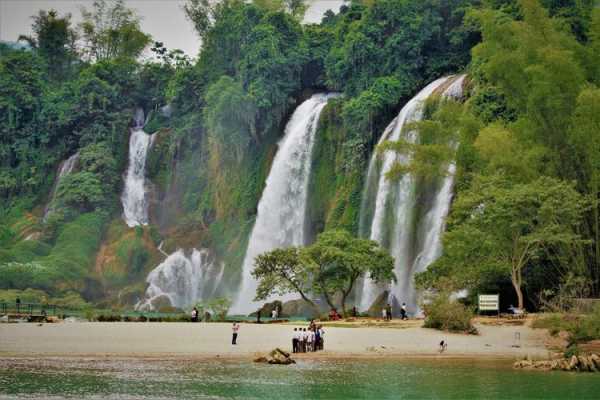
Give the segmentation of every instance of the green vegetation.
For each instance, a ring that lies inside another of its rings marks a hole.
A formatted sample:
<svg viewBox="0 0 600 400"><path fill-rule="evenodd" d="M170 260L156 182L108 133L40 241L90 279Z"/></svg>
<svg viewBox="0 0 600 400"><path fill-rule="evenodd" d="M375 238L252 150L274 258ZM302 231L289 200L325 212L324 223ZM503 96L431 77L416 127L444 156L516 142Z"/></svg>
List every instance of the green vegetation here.
<svg viewBox="0 0 600 400"><path fill-rule="evenodd" d="M551 335L555 336L562 332L568 333L568 341L566 349L565 356L579 353L579 346L587 342L595 340L600 340L600 306L597 305L590 314L553 314L543 315L534 320L532 327L540 329L548 329Z"/></svg>
<svg viewBox="0 0 600 400"><path fill-rule="evenodd" d="M597 32L600 15L590 2L572 4L567 20L557 16L566 15L566 8L556 2L521 1L501 2L469 11L469 19L481 29L482 41L473 48L473 58L470 68L469 98L463 106L448 102L439 104L428 120L416 126L427 133L425 142L412 147L415 155L412 165L396 167L392 179L409 172L440 177L442 169L437 166L457 159L457 191L444 238L444 255L416 280L422 288L439 288L449 284L455 289L467 288L474 297L478 292L506 290L506 285L512 285L518 307L538 307L569 288L568 281L585 282L585 290L578 291L577 296L598 296L600 263L598 248L598 191L594 163L598 153L598 113L594 112L597 78L590 63L597 59ZM386 146L404 152L407 144L393 143Z"/></svg>
<svg viewBox="0 0 600 400"><path fill-rule="evenodd" d="M339 306L346 315L346 302L357 280L367 273L374 282L388 282L395 279L393 271L394 266L392 257L374 241L352 237L347 231L331 230L320 234L313 245L303 248L276 249L258 256L255 261L255 268L252 273L259 282L256 299L264 300L274 294L283 295L289 293L297 293L319 313L317 305L309 299L308 294L323 296L330 308L339 308L335 301L339 298Z"/></svg>
<svg viewBox="0 0 600 400"><path fill-rule="evenodd" d="M417 280L422 289L468 289L472 296L486 290L509 292L519 306L538 307L570 293L591 297L600 294L600 69L600 14L593 1L513 0L351 0L336 13L327 12L320 24L301 24L306 5L302 0L187 0L185 10L203 44L196 60L140 31L140 18L121 1L97 0L83 13L81 25L74 27L70 16L44 9L34 16L28 49L0 44L0 289L42 290L55 299L76 291L87 303L131 305L144 289L143 277L162 259L155 246L163 241L166 252L181 247L210 247L217 261L226 263L222 286L236 288L249 233L256 217L257 205L286 121L295 107L316 91L342 92L343 96L331 100L321 115L312 161L306 229L312 241L321 233L341 229L357 237L365 173L379 136L405 102L425 84L446 74L468 73L465 103L435 100L426 106L426 120L410 127L420 129L420 144L388 143L383 148L412 153L413 163L396 166L389 175L390 180L409 172L431 183L445 174L450 160L456 161L455 198L444 239L445 254ZM153 184L150 200L151 226L136 230L127 228L120 219L122 175L127 163L128 127L138 106L149 116L145 130L156 135L147 160L147 173ZM348 259L338 264L326 282L316 278L327 274L332 248L361 246L340 232L322 236L321 245L307 248L314 262L312 279L299 274L303 290L328 297L346 297L363 271ZM78 152L79 158L74 170L55 185L59 163ZM140 57L148 48L155 58L141 62ZM273 257L300 257L289 250ZM571 291L574 281L582 290Z"/></svg>
<svg viewBox="0 0 600 400"><path fill-rule="evenodd" d="M442 292L430 297L429 302L424 305L425 320L424 327L431 328L453 332L461 332L473 334L477 334L477 331L471 323L474 313L472 309L467 307L458 301L452 299L448 292Z"/></svg>

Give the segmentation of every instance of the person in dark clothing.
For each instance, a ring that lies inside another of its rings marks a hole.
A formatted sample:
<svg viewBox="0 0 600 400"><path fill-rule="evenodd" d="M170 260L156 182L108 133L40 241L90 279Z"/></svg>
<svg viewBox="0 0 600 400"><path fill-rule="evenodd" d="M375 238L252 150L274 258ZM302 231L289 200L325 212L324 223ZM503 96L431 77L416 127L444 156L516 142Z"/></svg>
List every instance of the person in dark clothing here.
<svg viewBox="0 0 600 400"><path fill-rule="evenodd" d="M392 319L392 308L390 304L388 303L386 307L386 312L387 320L391 321Z"/></svg>
<svg viewBox="0 0 600 400"><path fill-rule="evenodd" d="M299 341L298 329L294 327L294 331L292 339L292 349L293 353L298 353Z"/></svg>
<svg viewBox="0 0 600 400"><path fill-rule="evenodd" d="M352 315L353 317L357 317L358 316L358 312L356 307L355 305L352 309Z"/></svg>
<svg viewBox="0 0 600 400"><path fill-rule="evenodd" d="M257 313L257 324L260 324L261 322L261 309L259 309Z"/></svg>
<svg viewBox="0 0 600 400"><path fill-rule="evenodd" d="M198 322L198 311L196 307L194 307L191 314L191 321L194 322Z"/></svg>
<svg viewBox="0 0 600 400"><path fill-rule="evenodd" d="M406 303L402 303L401 310L400 308L401 318L403 320L408 320L407 313Z"/></svg>

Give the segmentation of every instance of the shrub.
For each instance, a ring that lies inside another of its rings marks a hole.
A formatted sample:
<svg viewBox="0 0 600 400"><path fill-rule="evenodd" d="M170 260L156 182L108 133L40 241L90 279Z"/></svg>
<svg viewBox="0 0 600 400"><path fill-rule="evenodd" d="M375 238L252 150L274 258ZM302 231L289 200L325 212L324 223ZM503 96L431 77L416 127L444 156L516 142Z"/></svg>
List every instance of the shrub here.
<svg viewBox="0 0 600 400"><path fill-rule="evenodd" d="M572 332L574 328L578 321L578 317L574 316L569 316L561 314L550 314L535 319L532 324L532 327L538 329L547 329L552 336L556 336L559 332L563 331Z"/></svg>
<svg viewBox="0 0 600 400"><path fill-rule="evenodd" d="M455 332L464 332L472 334L478 333L471 322L473 315L473 310L469 308L457 301L451 300L449 294L439 294L431 299L430 303L423 305L426 317L424 327Z"/></svg>
<svg viewBox="0 0 600 400"><path fill-rule="evenodd" d="M592 313L580 319L580 323L576 324L572 330L572 342L579 343L593 340L600 339L600 305L597 305Z"/></svg>

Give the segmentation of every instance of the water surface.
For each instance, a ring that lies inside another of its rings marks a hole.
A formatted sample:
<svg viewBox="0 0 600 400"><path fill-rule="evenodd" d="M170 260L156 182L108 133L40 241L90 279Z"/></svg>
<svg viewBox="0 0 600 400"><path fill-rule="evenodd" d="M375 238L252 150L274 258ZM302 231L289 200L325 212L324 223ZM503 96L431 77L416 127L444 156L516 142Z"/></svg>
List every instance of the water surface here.
<svg viewBox="0 0 600 400"><path fill-rule="evenodd" d="M289 399L312 398L339 399L466 399L491 398L514 399L598 399L600 395L600 379L597 375L555 372L518 371L511 368L511 362L504 361L400 360L302 361L293 366L273 366L241 361L146 360L142 359L115 360L68 359L14 360L0 360L0 398L55 398L92 399L96 398L189 399Z"/></svg>

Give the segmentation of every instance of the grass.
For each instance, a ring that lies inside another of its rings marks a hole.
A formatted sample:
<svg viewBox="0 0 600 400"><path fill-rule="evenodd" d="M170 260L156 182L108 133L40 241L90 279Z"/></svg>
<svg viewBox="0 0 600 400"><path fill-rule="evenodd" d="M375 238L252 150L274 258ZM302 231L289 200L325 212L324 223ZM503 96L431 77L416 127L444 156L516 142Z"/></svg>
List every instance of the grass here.
<svg viewBox="0 0 600 400"><path fill-rule="evenodd" d="M547 329L551 335L555 336L564 331L569 334L569 348L580 344L594 340L600 340L600 306L596 306L592 313L575 315L573 314L549 314L540 317L533 322L532 327L540 329Z"/></svg>

